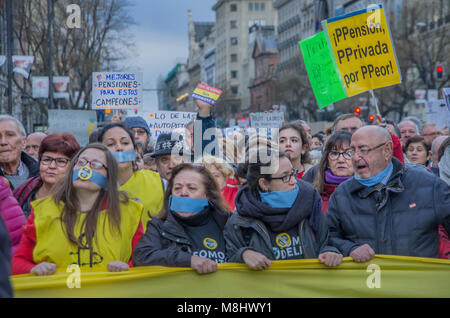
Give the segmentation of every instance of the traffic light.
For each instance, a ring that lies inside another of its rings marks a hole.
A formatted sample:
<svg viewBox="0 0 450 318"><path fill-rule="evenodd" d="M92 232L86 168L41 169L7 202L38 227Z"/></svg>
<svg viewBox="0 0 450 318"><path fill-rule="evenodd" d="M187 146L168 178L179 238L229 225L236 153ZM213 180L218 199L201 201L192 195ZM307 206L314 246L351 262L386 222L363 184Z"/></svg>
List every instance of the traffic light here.
<svg viewBox="0 0 450 318"><path fill-rule="evenodd" d="M137 116L138 112L138 109L135 109L135 113Z"/></svg>
<svg viewBox="0 0 450 318"><path fill-rule="evenodd" d="M356 115L360 115L361 111L361 108L360 107L356 107L355 110L354 109Z"/></svg>
<svg viewBox="0 0 450 318"><path fill-rule="evenodd" d="M444 66L439 64L436 67L436 71L435 76L436 80L440 81L444 80Z"/></svg>
<svg viewBox="0 0 450 318"><path fill-rule="evenodd" d="M369 115L368 119L369 121L369 123L373 123L373 122L375 118L375 116L373 115Z"/></svg>

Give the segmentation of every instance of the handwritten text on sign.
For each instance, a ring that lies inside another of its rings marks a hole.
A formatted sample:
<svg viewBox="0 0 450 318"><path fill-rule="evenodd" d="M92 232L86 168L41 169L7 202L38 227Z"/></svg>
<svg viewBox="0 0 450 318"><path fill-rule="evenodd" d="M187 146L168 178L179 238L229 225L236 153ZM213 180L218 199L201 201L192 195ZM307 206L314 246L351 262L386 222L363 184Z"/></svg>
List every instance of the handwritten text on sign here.
<svg viewBox="0 0 450 318"><path fill-rule="evenodd" d="M152 134L152 136L156 137L162 133L169 133L176 132L184 136L185 125L195 118L196 114L195 112L187 112L165 111L157 111L159 112L145 113L142 116L146 121Z"/></svg>
<svg viewBox="0 0 450 318"><path fill-rule="evenodd" d="M347 97L346 92L341 82L338 71L335 67L332 54L329 49L327 44L327 40L324 32L320 32L299 42L305 65L312 88L318 104L319 108L323 108L335 102Z"/></svg>
<svg viewBox="0 0 450 318"><path fill-rule="evenodd" d="M284 113L282 112L269 112L265 113L251 113L250 116L251 127L254 128L279 128L283 125L284 119Z"/></svg>
<svg viewBox="0 0 450 318"><path fill-rule="evenodd" d="M92 109L112 109L133 108L142 107L142 84L143 76L142 72L132 73L121 73L93 72L92 91Z"/></svg>
<svg viewBox="0 0 450 318"><path fill-rule="evenodd" d="M222 90L216 88L208 85L204 83L199 83L194 91L191 95L192 98L204 101L212 105L214 105L222 93Z"/></svg>
<svg viewBox="0 0 450 318"><path fill-rule="evenodd" d="M329 36L329 42L331 46L337 66L343 80L345 88L349 97L368 90L401 83L401 76L396 59L395 53L386 19L382 5L373 5L374 10L365 9L323 21L324 28Z"/></svg>

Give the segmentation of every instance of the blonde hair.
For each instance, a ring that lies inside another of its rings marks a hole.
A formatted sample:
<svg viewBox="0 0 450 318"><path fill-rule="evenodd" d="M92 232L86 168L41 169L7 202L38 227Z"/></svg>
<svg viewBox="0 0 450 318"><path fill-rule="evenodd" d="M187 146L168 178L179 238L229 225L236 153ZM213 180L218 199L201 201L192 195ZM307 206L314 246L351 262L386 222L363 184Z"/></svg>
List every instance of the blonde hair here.
<svg viewBox="0 0 450 318"><path fill-rule="evenodd" d="M222 158L210 155L206 155L208 156L202 156L204 157L200 158L195 162L202 164L207 170L211 171L211 167L213 167L213 166L222 173L225 178L226 179L233 178L234 176L234 171L232 167L224 160Z"/></svg>

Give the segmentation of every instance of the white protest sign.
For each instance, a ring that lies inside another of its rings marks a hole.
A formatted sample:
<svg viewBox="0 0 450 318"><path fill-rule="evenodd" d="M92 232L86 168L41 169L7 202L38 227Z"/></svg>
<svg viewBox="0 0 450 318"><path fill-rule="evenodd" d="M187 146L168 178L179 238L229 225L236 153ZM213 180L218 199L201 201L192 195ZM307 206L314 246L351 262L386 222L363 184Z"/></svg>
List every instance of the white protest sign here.
<svg viewBox="0 0 450 318"><path fill-rule="evenodd" d="M43 76L33 76L32 79L32 97L35 98L48 98L49 92L49 77Z"/></svg>
<svg viewBox="0 0 450 318"><path fill-rule="evenodd" d="M415 92L415 102L418 103L425 103L426 101L426 90L424 89L416 89Z"/></svg>
<svg viewBox="0 0 450 318"><path fill-rule="evenodd" d="M437 101L438 99L438 90L434 89L430 89L429 91L428 89L428 101Z"/></svg>
<svg viewBox="0 0 450 318"><path fill-rule="evenodd" d="M87 145L89 140L89 135L96 127L96 112L88 110L48 110L48 120L50 133L63 133L65 132L73 134L81 146Z"/></svg>
<svg viewBox="0 0 450 318"><path fill-rule="evenodd" d="M54 91L53 96L56 99L69 99L69 89L70 77L66 76L57 76L53 77L53 87Z"/></svg>
<svg viewBox="0 0 450 318"><path fill-rule="evenodd" d="M433 101L429 101L426 105L424 116L427 123L435 123L438 129L442 129L447 126L450 127L450 115L449 110L446 106L445 100L443 99Z"/></svg>
<svg viewBox="0 0 450 318"><path fill-rule="evenodd" d="M162 133L169 133L176 132L184 136L185 125L196 117L196 112L188 112L166 111L158 111L156 112L145 112L141 115L149 126L150 131L153 137L157 138L158 135Z"/></svg>
<svg viewBox="0 0 450 318"><path fill-rule="evenodd" d="M143 76L143 72L94 72L92 75L92 109L113 109L136 108L141 107L143 102L143 95L142 90Z"/></svg>
<svg viewBox="0 0 450 318"><path fill-rule="evenodd" d="M283 125L284 121L284 113L282 112L269 112L265 113L251 113L250 116L250 122L252 128L279 128Z"/></svg>

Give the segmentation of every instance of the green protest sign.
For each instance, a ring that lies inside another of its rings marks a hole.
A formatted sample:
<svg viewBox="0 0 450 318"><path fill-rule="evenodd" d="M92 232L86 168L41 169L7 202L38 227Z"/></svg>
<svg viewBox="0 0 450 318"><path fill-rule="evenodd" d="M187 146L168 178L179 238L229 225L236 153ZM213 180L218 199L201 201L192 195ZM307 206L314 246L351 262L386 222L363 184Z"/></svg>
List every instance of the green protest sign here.
<svg viewBox="0 0 450 318"><path fill-rule="evenodd" d="M310 82L319 107L319 108L323 108L334 102L338 101L347 97L347 95L327 44L326 36L324 32L320 32L306 39L299 42L305 65Z"/></svg>

